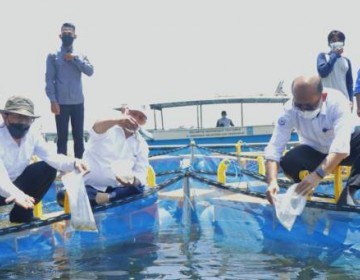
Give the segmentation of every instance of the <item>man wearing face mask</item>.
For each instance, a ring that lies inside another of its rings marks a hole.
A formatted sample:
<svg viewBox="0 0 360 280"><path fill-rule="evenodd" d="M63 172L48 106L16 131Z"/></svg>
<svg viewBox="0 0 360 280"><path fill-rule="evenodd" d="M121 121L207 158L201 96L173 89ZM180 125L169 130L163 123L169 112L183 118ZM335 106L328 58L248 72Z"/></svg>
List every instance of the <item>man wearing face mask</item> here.
<svg viewBox="0 0 360 280"><path fill-rule="evenodd" d="M86 164L82 161L77 159L72 159L66 156L58 154L50 149L39 132L38 132L30 126L38 116L34 114L34 107L32 101L26 98L18 96L13 96L7 100L5 108L0 111L4 122L0 126L0 137L1 141L0 150L0 205L4 205L11 202L16 202L10 213L10 222L30 222L33 218L33 206L41 200L53 182L56 176L56 170L67 171L72 171L76 169L82 172L87 170ZM30 163L32 155L35 155L42 160L34 163Z"/></svg>
<svg viewBox="0 0 360 280"><path fill-rule="evenodd" d="M317 58L317 68L318 72L322 79L323 86L336 89L340 91L348 100L352 109L353 103L353 81L351 63L349 59L342 55L344 50L345 40L345 35L341 31L333 30L328 35L328 44L331 50L327 53L320 53Z"/></svg>
<svg viewBox="0 0 360 280"><path fill-rule="evenodd" d="M113 117L97 121L90 130L90 138L86 150L84 154L84 158L92 171L84 176L85 184L91 205L98 205L106 203L131 195L142 193L147 180L148 156L149 152L148 145L143 137L139 133L141 126L145 125L147 118L147 108L143 105L125 105L115 110L122 111ZM61 199L63 196L60 192L58 201L62 204Z"/></svg>
<svg viewBox="0 0 360 280"><path fill-rule="evenodd" d="M81 159L84 151L84 98L81 79L82 73L91 76L94 70L87 57L81 55L74 51L73 42L76 38L74 25L70 23L64 23L61 28L61 33L59 36L62 42L61 49L55 53L48 55L46 63L46 93L51 103L51 110L55 115L57 134L57 149L58 153L67 154L67 146L69 121L71 121L72 130L72 134L74 142L74 156Z"/></svg>
<svg viewBox="0 0 360 280"><path fill-rule="evenodd" d="M273 198L279 190L277 179L279 167L281 167L285 174L296 182L299 182L296 191L302 194L309 194L315 188L325 176L333 171L336 166L340 165L352 166L352 170L345 189L337 203L353 205L353 195L360 186L360 131L356 130L347 99L335 89L323 88L321 78L317 76L306 78L301 76L294 79L292 86L292 97L284 106L284 110L278 119L271 139L265 150L267 183L268 183L267 195L269 202L273 204ZM291 134L291 132L295 129L299 137L300 144L289 151L283 157L282 155ZM301 170L308 170L312 172L302 180L298 177Z"/></svg>

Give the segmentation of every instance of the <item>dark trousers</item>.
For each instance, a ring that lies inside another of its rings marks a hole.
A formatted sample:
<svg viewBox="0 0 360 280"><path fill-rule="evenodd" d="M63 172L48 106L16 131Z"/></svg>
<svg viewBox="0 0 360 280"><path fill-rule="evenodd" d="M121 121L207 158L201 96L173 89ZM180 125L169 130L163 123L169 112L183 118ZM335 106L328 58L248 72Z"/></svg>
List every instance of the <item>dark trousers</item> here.
<svg viewBox="0 0 360 280"><path fill-rule="evenodd" d="M325 158L328 155L321 153L306 145L300 145L295 147L288 152L282 157L280 161L280 165L286 175L292 178L296 182L300 182L299 173L302 170L308 170L311 172L315 170ZM347 166L352 166L351 172L347 182L347 186L358 189L360 188L360 131L358 130L352 134L350 145L350 153L348 157L343 160L340 164Z"/></svg>
<svg viewBox="0 0 360 280"><path fill-rule="evenodd" d="M113 201L136 194L139 194L143 192L144 188L143 186L138 186L140 187L117 187L115 188L111 187L107 187L106 192L110 194L110 202ZM97 205L95 199L98 190L89 185L85 185L86 189L89 199L91 205L93 206Z"/></svg>
<svg viewBox="0 0 360 280"><path fill-rule="evenodd" d="M57 132L57 152L63 154L67 155L67 146L69 125L69 121L71 121L72 134L74 143L74 156L77 158L82 158L84 150L84 104L68 105L60 105L60 114L55 116Z"/></svg>
<svg viewBox="0 0 360 280"><path fill-rule="evenodd" d="M27 167L23 172L13 183L21 190L28 195L34 197L36 205L41 200L48 190L55 179L57 171L46 163L42 161L31 164ZM15 204L13 208L10 213L10 222L28 222L32 219L33 215L33 209L26 209L22 207ZM0 205L5 205L5 198L0 196Z"/></svg>

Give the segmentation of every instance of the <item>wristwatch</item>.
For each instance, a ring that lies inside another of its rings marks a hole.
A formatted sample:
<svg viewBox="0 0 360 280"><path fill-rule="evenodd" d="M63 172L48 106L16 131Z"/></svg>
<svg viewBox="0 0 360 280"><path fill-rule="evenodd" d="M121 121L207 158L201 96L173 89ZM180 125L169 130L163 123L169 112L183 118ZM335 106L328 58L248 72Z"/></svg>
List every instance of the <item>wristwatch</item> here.
<svg viewBox="0 0 360 280"><path fill-rule="evenodd" d="M316 168L314 172L322 179L326 176L324 169L320 166Z"/></svg>

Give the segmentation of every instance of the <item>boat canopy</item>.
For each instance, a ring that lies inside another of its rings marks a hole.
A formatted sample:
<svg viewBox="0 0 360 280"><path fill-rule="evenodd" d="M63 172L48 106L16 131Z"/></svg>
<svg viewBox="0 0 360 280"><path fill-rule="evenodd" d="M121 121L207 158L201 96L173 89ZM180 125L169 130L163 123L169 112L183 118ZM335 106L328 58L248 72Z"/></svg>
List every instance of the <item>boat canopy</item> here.
<svg viewBox="0 0 360 280"><path fill-rule="evenodd" d="M180 107L191 106L197 106L197 114L198 128L203 128L202 121L202 105L227 104L241 104L241 126L243 126L243 104L248 104L271 103L280 103L284 104L290 97L279 96L271 97L258 96L260 97L253 97L231 98L218 98L198 100L173 102L157 103L150 104L150 109L154 110L154 115L155 129L157 129L156 111L161 111L161 120L162 130L164 130L163 113L163 109L168 108Z"/></svg>

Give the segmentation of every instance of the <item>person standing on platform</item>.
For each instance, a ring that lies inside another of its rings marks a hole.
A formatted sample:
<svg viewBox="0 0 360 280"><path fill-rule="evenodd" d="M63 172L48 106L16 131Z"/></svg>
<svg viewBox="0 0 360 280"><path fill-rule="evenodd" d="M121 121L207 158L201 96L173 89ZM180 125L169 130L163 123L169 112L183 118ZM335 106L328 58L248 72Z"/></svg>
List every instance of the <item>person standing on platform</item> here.
<svg viewBox="0 0 360 280"><path fill-rule="evenodd" d="M73 42L76 38L75 27L72 23L64 23L61 28L61 33L59 36L62 42L61 49L55 53L49 54L46 61L46 93L51 103L51 112L55 114L56 127L57 131L57 152L63 154L67 155L67 147L69 124L69 120L71 123L72 133L74 144L74 156L77 158L82 158L84 150L84 99L82 83L82 73L92 77L94 69L88 58L74 51Z"/></svg>
<svg viewBox="0 0 360 280"><path fill-rule="evenodd" d="M234 126L234 125L231 119L227 118L227 114L226 111L222 111L221 114L221 118L217 120L216 127L227 127Z"/></svg>
<svg viewBox="0 0 360 280"><path fill-rule="evenodd" d="M328 44L330 48L330 51L326 53L323 52L318 55L317 60L317 67L318 73L322 79L322 83L324 87L333 88L339 90L346 98L350 104L351 108L353 107L353 84L352 69L350 60L346 57L342 55L344 50L345 40L345 36L343 32L334 30L328 34Z"/></svg>

